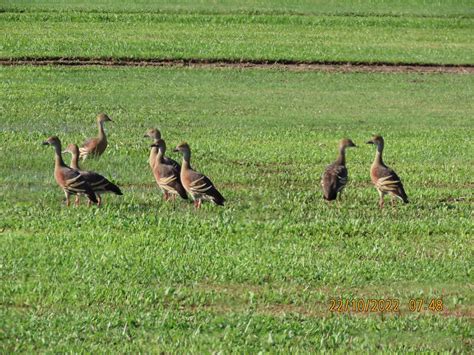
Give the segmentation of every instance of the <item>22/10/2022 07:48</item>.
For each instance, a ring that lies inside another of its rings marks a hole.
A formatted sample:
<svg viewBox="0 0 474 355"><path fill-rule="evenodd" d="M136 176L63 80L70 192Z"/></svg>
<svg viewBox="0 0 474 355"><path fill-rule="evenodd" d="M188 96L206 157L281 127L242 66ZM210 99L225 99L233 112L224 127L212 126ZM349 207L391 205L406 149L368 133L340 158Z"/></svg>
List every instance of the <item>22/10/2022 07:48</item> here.
<svg viewBox="0 0 474 355"><path fill-rule="evenodd" d="M334 298L330 300L329 311L341 313L359 313L392 312L396 313L400 312L400 299L366 299L362 298L352 299ZM442 299L432 299L428 302L421 298L419 299L410 299L408 303L408 311L413 312L429 311L436 312L441 312L444 308Z"/></svg>

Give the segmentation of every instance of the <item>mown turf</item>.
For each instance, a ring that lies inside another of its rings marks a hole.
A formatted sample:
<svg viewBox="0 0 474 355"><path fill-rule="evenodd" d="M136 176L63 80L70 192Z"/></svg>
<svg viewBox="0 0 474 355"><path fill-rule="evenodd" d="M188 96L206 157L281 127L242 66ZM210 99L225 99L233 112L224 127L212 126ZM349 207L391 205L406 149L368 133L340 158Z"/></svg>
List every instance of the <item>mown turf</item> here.
<svg viewBox="0 0 474 355"><path fill-rule="evenodd" d="M223 59L238 60L379 62L402 63L472 64L474 48L472 37L474 20L470 18L440 18L348 16L231 15L177 14L52 12L5 13L0 14L0 24L4 33L0 54L0 58L39 57L163 58L178 59Z"/></svg>
<svg viewBox="0 0 474 355"><path fill-rule="evenodd" d="M159 0L151 1L147 0L129 1L103 0L81 0L77 1L57 0L4 0L0 6L4 9L10 11L84 11L91 12L102 11L125 12L189 12L220 13L238 12L245 13L259 13L310 14L352 15L369 14L382 15L442 16L474 16L474 6L470 0L400 0L396 1L388 0L334 0L330 1L324 0L301 0L297 1L285 0L222 0L218 1L208 0L181 0L177 1L167 0Z"/></svg>
<svg viewBox="0 0 474 355"><path fill-rule="evenodd" d="M473 75L371 74L336 74L258 70L210 70L135 68L3 68L1 72L0 174L0 330L2 351L174 351L186 349L190 351L304 351L327 349L366 351L385 350L472 350L472 269L473 143L468 132L473 130ZM40 142L55 133L67 144L95 134L94 117L99 110L109 113L116 123L107 126L110 145L102 160L85 162L84 167L102 172L123 187L124 197L107 196L102 208L64 208L62 193L53 180L53 151ZM184 202L163 203L147 164L149 141L142 137L146 128L160 126L169 147L187 139L193 150L193 166L209 175L228 200L225 209L207 205L199 212ZM375 132L386 136L386 162L400 174L412 203L378 211L376 190L370 185L368 171L374 154L373 147L363 144ZM322 202L318 179L326 164L335 159L338 138L349 136L361 147L347 152L351 180L342 202L330 205ZM400 299L401 314L331 314L328 309L331 297ZM426 299L442 298L446 309L440 313L409 313L408 300L415 297Z"/></svg>

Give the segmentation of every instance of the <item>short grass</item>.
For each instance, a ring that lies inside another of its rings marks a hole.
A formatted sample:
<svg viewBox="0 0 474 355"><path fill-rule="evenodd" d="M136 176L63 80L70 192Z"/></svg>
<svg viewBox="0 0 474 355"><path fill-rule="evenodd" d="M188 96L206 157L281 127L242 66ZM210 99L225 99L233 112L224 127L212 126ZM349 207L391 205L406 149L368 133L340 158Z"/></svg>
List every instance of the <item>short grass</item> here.
<svg viewBox="0 0 474 355"><path fill-rule="evenodd" d="M0 345L3 351L178 351L302 351L333 349L371 352L379 350L445 350L472 351L473 181L472 101L474 82L473 75L415 74L337 74L267 70L116 68L60 68L2 67L1 72L0 171ZM48 135L58 135L65 143L78 142L95 133L94 118L98 111L107 111L116 122L107 126L111 146L99 161L87 161L83 167L99 171L123 187L124 197L107 196L103 208L64 208L62 191L53 183L53 150L40 144ZM169 147L187 139L193 150L194 167L208 174L229 201L225 208L207 205L197 212L188 202L163 203L147 164L149 142L142 137L146 128L159 126ZM368 172L374 154L373 147L363 144L374 133L382 133L386 140L386 160L401 176L412 203L380 211ZM348 136L361 146L347 153L351 181L341 203L324 204L319 187L320 173L335 158L338 139ZM401 299L401 314L331 314L328 309L331 297ZM444 312L409 313L408 302L410 298L443 298Z"/></svg>
<svg viewBox="0 0 474 355"><path fill-rule="evenodd" d="M223 13L237 12L246 13L273 13L316 15L326 14L335 15L362 15L372 14L376 15L417 16L425 16L429 17L436 16L474 16L474 7L471 0L399 0L395 1L389 0L300 0L296 1L288 0L202 0L198 1L192 0L137 0L133 1L121 0L77 0L73 1L65 0L4 0L0 6L4 9L10 11L78 11L98 12L102 11L125 12L182 12Z"/></svg>
<svg viewBox="0 0 474 355"><path fill-rule="evenodd" d="M0 58L77 57L110 58L206 59L217 60L322 61L411 63L451 64L472 64L474 49L472 38L474 23L472 18L407 17L339 16L257 15L228 14L210 15L206 14L152 13L70 12L0 12L0 24L3 34Z"/></svg>

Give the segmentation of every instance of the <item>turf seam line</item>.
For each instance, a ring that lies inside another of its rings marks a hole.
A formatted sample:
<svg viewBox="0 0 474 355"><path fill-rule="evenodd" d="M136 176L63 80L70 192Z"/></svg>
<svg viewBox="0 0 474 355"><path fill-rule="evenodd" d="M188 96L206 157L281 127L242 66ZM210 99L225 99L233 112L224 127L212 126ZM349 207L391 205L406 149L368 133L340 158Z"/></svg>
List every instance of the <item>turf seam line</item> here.
<svg viewBox="0 0 474 355"><path fill-rule="evenodd" d="M125 9L114 9L105 11L106 14L115 15L181 15L220 16L273 16L316 17L367 17L390 18L409 18L432 19L469 19L474 18L474 14L470 13L435 14L400 12L371 12L343 11L339 12L311 11L304 12L295 10L272 10L258 9L254 10L244 9L232 9L219 11L196 9L149 9L145 10ZM42 13L61 14L65 13L84 14L104 14L104 9L99 8L97 9L72 8L61 9L41 8L7 8L0 8L0 14L24 14L28 15Z"/></svg>
<svg viewBox="0 0 474 355"><path fill-rule="evenodd" d="M474 73L474 64L453 64L409 63L377 62L355 62L333 61L305 61L283 60L274 61L264 60L256 60L214 59L199 59L195 58L183 59L151 58L99 58L77 57L20 57L18 58L0 58L0 65L5 66L23 66L27 65L38 66L119 66L136 66L169 67L236 68L254 68L311 71L372 72L412 72L431 73L435 72L444 73L463 73L470 74Z"/></svg>

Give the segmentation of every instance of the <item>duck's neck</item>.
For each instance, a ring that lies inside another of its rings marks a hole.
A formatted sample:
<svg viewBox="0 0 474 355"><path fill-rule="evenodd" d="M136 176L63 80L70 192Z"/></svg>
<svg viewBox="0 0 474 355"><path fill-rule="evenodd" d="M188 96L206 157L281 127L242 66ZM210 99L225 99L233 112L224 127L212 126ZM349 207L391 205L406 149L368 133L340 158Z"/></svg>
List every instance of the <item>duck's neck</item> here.
<svg viewBox="0 0 474 355"><path fill-rule="evenodd" d="M383 144L377 144L377 148L375 157L374 162L374 164L377 164L384 165L382 157L383 149Z"/></svg>
<svg viewBox="0 0 474 355"><path fill-rule="evenodd" d="M339 150L339 154L337 159L336 162L339 165L345 165L345 147L340 147Z"/></svg>
<svg viewBox="0 0 474 355"><path fill-rule="evenodd" d="M158 151L156 155L156 160L159 164L163 163L164 153L165 155L165 150L162 148L158 148Z"/></svg>
<svg viewBox="0 0 474 355"><path fill-rule="evenodd" d="M99 121L98 124L99 139L105 139L104 123L103 121Z"/></svg>
<svg viewBox="0 0 474 355"><path fill-rule="evenodd" d="M72 152L71 164L71 168L78 170L79 170L79 162L78 164L79 158L79 154L78 152L74 152L73 154Z"/></svg>
<svg viewBox="0 0 474 355"><path fill-rule="evenodd" d="M59 145L54 145L55 153L55 169L57 169L61 167L65 167L66 165L63 160L62 157L61 150L61 146Z"/></svg>
<svg viewBox="0 0 474 355"><path fill-rule="evenodd" d="M158 148L153 146L150 150L149 161L150 166L153 166L156 161L158 152ZM156 143L156 142L157 141L153 142Z"/></svg>
<svg viewBox="0 0 474 355"><path fill-rule="evenodd" d="M191 152L189 151L184 151L183 154L182 170L192 169L191 168L190 160L191 158Z"/></svg>

